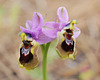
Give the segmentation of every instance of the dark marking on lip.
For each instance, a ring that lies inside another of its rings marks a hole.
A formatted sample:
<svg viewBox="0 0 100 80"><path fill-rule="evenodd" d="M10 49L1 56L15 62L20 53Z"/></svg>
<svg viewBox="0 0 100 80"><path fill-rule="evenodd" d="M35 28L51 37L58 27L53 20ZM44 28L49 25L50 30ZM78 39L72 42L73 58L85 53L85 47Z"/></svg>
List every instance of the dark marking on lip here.
<svg viewBox="0 0 100 80"><path fill-rule="evenodd" d="M20 48L20 58L19 59L20 63L26 63L30 62L33 58L33 54L31 53L31 49L33 45L32 46L30 42L32 41L23 41L23 46L24 47ZM28 49L27 50L27 51L24 50Z"/></svg>
<svg viewBox="0 0 100 80"><path fill-rule="evenodd" d="M66 40L64 40L61 45L62 49L67 52L69 51L73 52L74 50L74 42L73 40L73 45L69 44L71 45L67 45L65 41Z"/></svg>
<svg viewBox="0 0 100 80"><path fill-rule="evenodd" d="M20 50L20 58L19 59L20 63L26 63L30 62L33 58L33 56L31 52L29 52L29 53L26 57L23 53L22 55L22 47Z"/></svg>

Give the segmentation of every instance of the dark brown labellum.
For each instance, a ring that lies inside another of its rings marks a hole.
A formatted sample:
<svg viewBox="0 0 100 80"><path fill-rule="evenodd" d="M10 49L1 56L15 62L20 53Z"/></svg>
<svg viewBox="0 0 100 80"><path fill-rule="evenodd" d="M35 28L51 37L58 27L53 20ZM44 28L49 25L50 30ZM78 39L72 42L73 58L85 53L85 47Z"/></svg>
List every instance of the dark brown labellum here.
<svg viewBox="0 0 100 80"><path fill-rule="evenodd" d="M64 40L61 45L62 49L67 52L69 51L72 52L74 51L74 42L73 40L73 45L71 44L67 45L69 44L66 44L65 40Z"/></svg>
<svg viewBox="0 0 100 80"><path fill-rule="evenodd" d="M31 45L30 41L23 41L23 46L24 47L20 48L20 58L19 59L20 63L26 63L30 62L33 58L33 54L31 53L31 49L32 45Z"/></svg>

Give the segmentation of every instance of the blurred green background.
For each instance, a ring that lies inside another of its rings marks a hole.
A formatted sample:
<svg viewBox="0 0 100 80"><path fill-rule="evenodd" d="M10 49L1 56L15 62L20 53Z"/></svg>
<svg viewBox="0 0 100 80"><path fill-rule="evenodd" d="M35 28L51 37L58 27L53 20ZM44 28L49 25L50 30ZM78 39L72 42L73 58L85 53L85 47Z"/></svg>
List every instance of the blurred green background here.
<svg viewBox="0 0 100 80"><path fill-rule="evenodd" d="M61 60L55 50L55 48L57 40L55 40L51 43L48 55L48 65L47 63L48 69L47 67L48 75L48 80L100 80L100 67L99 69L100 63L100 21L100 0L0 0L0 80L42 80L42 60L41 51L39 48L39 55L38 53L39 59L39 65L35 70L31 71L25 71L27 70L21 68L18 66L19 50L19 46L21 42L21 38L18 35L19 31L20 33L20 27L18 26L24 26L25 28L25 22L28 20L32 20L32 17L34 12L38 12L42 14L44 18L45 21L51 21L55 19L58 7L63 6L68 10L69 18L71 20L76 19L78 22L77 27L81 29L81 35L77 38L77 42L76 46L77 52L78 52L75 60L74 61L69 59L63 60Z"/></svg>

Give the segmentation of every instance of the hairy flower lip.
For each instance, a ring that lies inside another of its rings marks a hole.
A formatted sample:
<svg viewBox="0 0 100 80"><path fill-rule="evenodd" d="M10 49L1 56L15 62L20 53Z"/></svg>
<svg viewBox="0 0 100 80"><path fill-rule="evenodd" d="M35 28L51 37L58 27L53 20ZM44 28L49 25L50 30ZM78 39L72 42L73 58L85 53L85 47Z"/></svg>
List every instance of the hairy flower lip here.
<svg viewBox="0 0 100 80"><path fill-rule="evenodd" d="M67 52L73 52L74 44L73 40L72 43L68 42L67 41L67 44L65 40L61 45L62 49L66 51Z"/></svg>
<svg viewBox="0 0 100 80"><path fill-rule="evenodd" d="M37 57L37 52L39 47L39 43L35 41L32 37L30 33L28 33L22 32L18 35L22 37L22 42L20 46L20 53L19 62L19 66L22 68L26 68L24 69L30 70L34 69L39 63L38 56Z"/></svg>
<svg viewBox="0 0 100 80"><path fill-rule="evenodd" d="M61 59L64 59L69 58L74 60L76 55L76 51L77 52L75 48L75 41L73 37L72 36L72 40L67 40L66 41L65 36L64 37L62 32L58 32L57 34L58 38L58 41L56 46L56 50ZM73 44L69 44L72 42ZM69 42L65 42L68 41L69 41ZM71 42L70 42L70 41L71 41Z"/></svg>
<svg viewBox="0 0 100 80"><path fill-rule="evenodd" d="M20 53L20 58L19 59L21 63L26 63L30 62L33 58L31 51L30 52L31 46L30 49L28 49L30 48L26 49L23 47L22 46Z"/></svg>

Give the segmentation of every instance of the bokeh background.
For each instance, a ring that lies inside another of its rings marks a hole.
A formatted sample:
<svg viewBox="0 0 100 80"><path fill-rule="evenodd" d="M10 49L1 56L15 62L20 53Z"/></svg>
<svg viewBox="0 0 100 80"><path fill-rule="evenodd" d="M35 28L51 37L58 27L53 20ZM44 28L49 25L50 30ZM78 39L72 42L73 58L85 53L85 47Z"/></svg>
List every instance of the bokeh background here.
<svg viewBox="0 0 100 80"><path fill-rule="evenodd" d="M55 19L58 7L63 6L68 10L69 18L71 20L76 19L78 22L77 27L81 29L81 33L79 37L77 39L77 45L76 43L77 52L78 52L75 60L74 61L69 59L63 60L61 60L55 50L56 43L57 41L55 40L51 43L48 55L48 69L47 67L48 75L48 80L100 80L100 0L0 0L0 80L42 80L42 58L40 48L39 51L39 55L38 53L39 59L39 65L35 70L31 71L25 71L27 70L21 68L18 66L19 50L19 46L21 42L21 38L18 35L19 31L20 33L20 29L19 27L20 25L25 27L25 22L28 20L32 20L33 13L36 11L42 14L44 18L45 21L51 21Z"/></svg>

